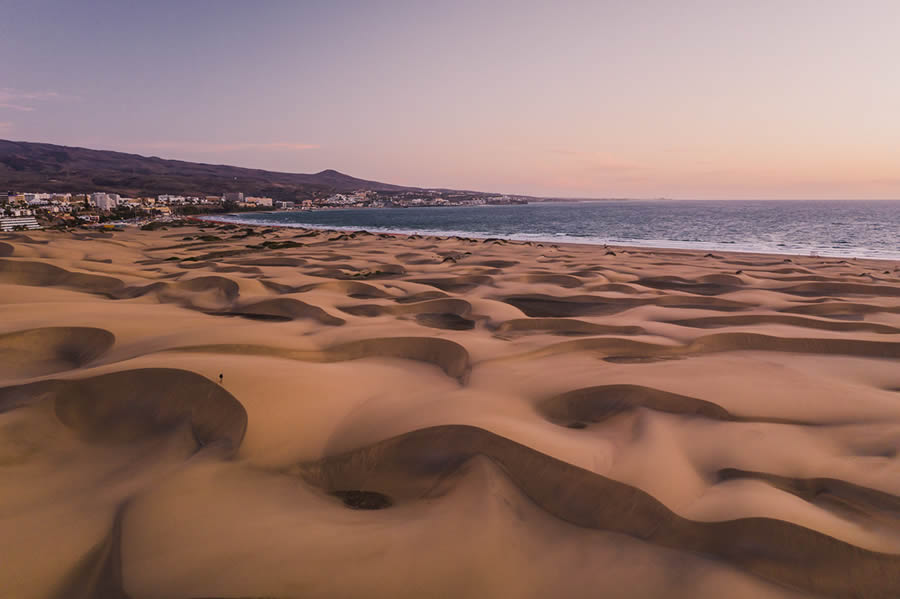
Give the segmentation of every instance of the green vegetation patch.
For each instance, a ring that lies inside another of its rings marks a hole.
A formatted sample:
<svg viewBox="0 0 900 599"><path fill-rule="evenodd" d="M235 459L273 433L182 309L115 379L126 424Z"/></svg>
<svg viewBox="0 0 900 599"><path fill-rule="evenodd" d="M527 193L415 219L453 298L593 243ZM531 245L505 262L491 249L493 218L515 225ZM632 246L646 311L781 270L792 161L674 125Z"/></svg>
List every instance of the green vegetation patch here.
<svg viewBox="0 0 900 599"><path fill-rule="evenodd" d="M246 247L253 249L284 249L298 247L303 247L302 243L287 240L285 241L266 241L257 245L249 245Z"/></svg>

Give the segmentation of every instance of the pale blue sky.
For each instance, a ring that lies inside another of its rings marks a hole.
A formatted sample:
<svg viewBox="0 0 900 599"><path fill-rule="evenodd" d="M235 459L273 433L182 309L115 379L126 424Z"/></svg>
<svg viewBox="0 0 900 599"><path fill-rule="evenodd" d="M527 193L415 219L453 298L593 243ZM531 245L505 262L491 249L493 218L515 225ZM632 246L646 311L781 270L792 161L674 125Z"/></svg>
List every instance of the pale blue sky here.
<svg viewBox="0 0 900 599"><path fill-rule="evenodd" d="M122 150L159 156L297 172L334 168L358 176L403 184L467 188L546 195L711 198L900 198L900 1L571 2L487 1L475 2L277 2L195 1L165 2L0 0L0 138Z"/></svg>

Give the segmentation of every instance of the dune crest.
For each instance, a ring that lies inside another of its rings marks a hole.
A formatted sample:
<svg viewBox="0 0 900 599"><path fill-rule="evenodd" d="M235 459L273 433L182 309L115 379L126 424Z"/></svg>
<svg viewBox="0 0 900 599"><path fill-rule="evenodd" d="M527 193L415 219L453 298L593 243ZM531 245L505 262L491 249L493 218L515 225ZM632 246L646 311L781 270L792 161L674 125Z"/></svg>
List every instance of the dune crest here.
<svg viewBox="0 0 900 599"><path fill-rule="evenodd" d="M115 336L110 332L101 328L83 327L46 327L13 332L0 335L0 378L38 376L83 367L107 352L115 342Z"/></svg>
<svg viewBox="0 0 900 599"><path fill-rule="evenodd" d="M80 379L53 379L17 386L0 388L0 406L16 403L18 407L37 401L52 401L56 417L67 426L77 431L81 437L89 442L124 443L164 433L183 423L189 424L194 438L200 447L215 443L223 444L235 451L241 444L247 425L247 415L242 405L220 385L189 371L164 368L126 370Z"/></svg>
<svg viewBox="0 0 900 599"><path fill-rule="evenodd" d="M900 554L887 554L864 550L823 534L775 519L752 518L715 522L696 522L679 517L645 492L554 459L519 444L476 427L449 425L414 431L353 452L298 466L295 472L311 483L335 495L363 491L401 500L427 499L447 492L452 479L474 456L483 455L496 462L526 496L553 515L579 526L619 532L668 547L717 555L769 580L814 592L825 592L834 597L895 597L900 591ZM836 573L831 565L841 564L841 571Z"/></svg>

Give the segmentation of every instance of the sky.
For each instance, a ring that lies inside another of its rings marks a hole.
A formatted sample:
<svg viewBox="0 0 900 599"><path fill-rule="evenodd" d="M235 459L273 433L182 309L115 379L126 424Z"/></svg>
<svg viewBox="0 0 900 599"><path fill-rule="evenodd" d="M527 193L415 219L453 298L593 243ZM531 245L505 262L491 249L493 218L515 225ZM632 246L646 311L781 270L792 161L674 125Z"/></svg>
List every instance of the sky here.
<svg viewBox="0 0 900 599"><path fill-rule="evenodd" d="M290 172L316 172L330 168L363 178L424 187L445 187L543 196L726 199L900 199L900 4L897 0L557 1L504 0L350 1L81 1L0 0L0 138L71 145Z"/></svg>

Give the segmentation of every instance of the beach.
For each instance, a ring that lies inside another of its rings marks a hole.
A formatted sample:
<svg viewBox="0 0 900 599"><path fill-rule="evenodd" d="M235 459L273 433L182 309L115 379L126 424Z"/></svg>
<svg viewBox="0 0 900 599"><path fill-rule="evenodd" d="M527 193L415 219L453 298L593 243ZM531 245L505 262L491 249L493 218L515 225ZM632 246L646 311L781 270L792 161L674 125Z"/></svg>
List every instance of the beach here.
<svg viewBox="0 0 900 599"><path fill-rule="evenodd" d="M495 205L446 207L366 208L260 211L214 215L214 219L251 226L331 229L349 232L364 230L375 233L392 233L487 238L560 244L610 245L640 248L659 248L764 254L797 255L900 260L897 238L900 227L900 201L816 200L604 200L600 201L534 202L524 205Z"/></svg>
<svg viewBox="0 0 900 599"><path fill-rule="evenodd" d="M900 261L630 247L193 223L114 231L0 233L0 597L376 597L852 597L900 597Z"/></svg>

